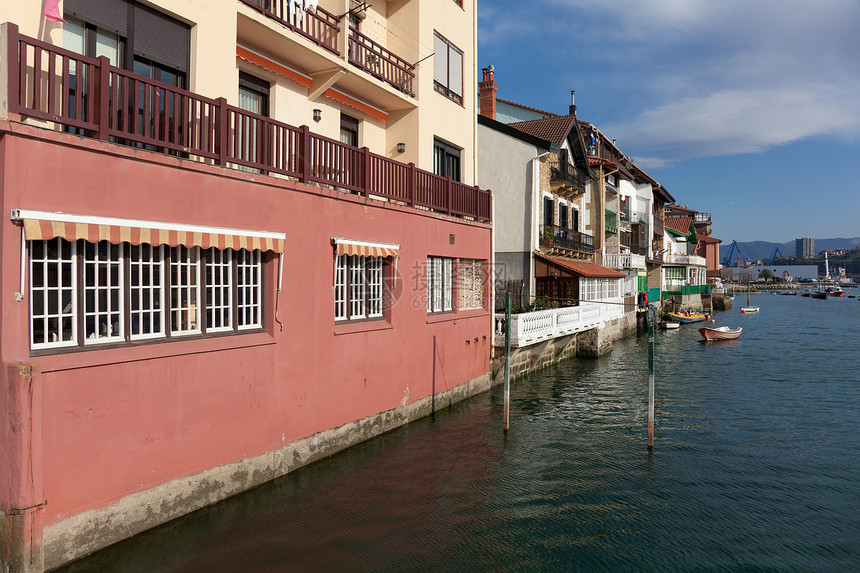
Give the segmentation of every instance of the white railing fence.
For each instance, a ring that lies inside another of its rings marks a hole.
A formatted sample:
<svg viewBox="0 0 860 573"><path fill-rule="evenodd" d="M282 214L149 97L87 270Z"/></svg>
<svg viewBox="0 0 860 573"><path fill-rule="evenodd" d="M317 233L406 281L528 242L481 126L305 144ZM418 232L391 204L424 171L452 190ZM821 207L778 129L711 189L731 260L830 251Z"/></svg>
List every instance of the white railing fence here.
<svg viewBox="0 0 860 573"><path fill-rule="evenodd" d="M619 298L617 304L586 303L576 306L530 312L511 315L510 334L512 347L523 347L539 342L588 330L599 327L603 323L623 316L623 307ZM504 323L505 315L498 312L495 316L495 332L499 335L504 334Z"/></svg>

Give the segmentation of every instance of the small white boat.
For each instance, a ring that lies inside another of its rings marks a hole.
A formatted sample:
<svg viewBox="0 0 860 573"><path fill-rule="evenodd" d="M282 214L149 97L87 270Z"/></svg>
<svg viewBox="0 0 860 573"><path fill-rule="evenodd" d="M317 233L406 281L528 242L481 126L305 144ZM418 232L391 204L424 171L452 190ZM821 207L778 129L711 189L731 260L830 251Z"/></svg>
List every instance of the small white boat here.
<svg viewBox="0 0 860 573"><path fill-rule="evenodd" d="M732 329L727 326L722 326L718 327L703 327L699 329L699 333L707 340L726 340L735 339L739 337L742 331L742 328Z"/></svg>
<svg viewBox="0 0 860 573"><path fill-rule="evenodd" d="M748 282L747 299L747 306L739 308L741 312L746 314L751 313L755 313L759 312L759 306L751 306L750 299L749 283Z"/></svg>
<svg viewBox="0 0 860 573"><path fill-rule="evenodd" d="M663 329L668 330L673 329L677 329L680 327L680 323L672 321L663 321L659 323L660 328Z"/></svg>

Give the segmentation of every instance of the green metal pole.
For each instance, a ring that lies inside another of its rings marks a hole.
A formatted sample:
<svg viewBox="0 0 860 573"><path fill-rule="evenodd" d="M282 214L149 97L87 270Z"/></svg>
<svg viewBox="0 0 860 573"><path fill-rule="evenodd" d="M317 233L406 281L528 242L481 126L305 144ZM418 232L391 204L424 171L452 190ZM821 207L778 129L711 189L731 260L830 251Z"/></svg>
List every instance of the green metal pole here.
<svg viewBox="0 0 860 573"><path fill-rule="evenodd" d="M507 291L506 296L505 325L505 349L504 384L504 409L503 420L504 432L507 433L509 425L510 389L510 347L511 311L511 293Z"/></svg>
<svg viewBox="0 0 860 573"><path fill-rule="evenodd" d="M648 405L648 448L649 452L653 450L654 434L654 412L655 390L654 360L655 354L655 314L653 306L648 308L648 346L649 368Z"/></svg>

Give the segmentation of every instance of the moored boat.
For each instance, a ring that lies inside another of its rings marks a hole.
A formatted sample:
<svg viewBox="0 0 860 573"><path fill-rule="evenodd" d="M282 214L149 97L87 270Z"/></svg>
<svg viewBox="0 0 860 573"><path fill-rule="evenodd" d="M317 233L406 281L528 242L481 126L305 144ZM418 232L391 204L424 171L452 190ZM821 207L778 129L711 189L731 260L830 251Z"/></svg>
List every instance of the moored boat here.
<svg viewBox="0 0 860 573"><path fill-rule="evenodd" d="M718 327L703 327L699 329L699 333L703 336L705 340L726 340L738 338L742 331L742 328L732 329L727 326L722 326Z"/></svg>
<svg viewBox="0 0 860 573"><path fill-rule="evenodd" d="M820 299L825 299L829 298L827 292L823 291L819 291L811 293L811 297L813 298Z"/></svg>
<svg viewBox="0 0 860 573"><path fill-rule="evenodd" d="M669 320L664 320L659 323L660 328L665 330L678 329L680 326L681 323Z"/></svg>
<svg viewBox="0 0 860 573"><path fill-rule="evenodd" d="M760 310L758 306L748 306L746 307L741 307L740 309L741 313L747 314L750 313L756 313Z"/></svg>
<svg viewBox="0 0 860 573"><path fill-rule="evenodd" d="M684 323L690 323L704 321L706 317L704 314L691 314L673 313L669 313L668 316L673 320L677 322Z"/></svg>

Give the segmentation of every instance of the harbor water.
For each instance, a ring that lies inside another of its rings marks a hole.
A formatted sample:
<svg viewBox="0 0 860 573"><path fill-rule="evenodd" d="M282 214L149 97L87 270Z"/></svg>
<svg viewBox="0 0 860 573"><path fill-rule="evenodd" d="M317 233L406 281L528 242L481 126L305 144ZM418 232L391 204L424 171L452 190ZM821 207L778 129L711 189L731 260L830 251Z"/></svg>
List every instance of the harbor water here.
<svg viewBox="0 0 860 573"><path fill-rule="evenodd" d="M647 342L645 336L616 342L613 352L599 359L569 361L512 383L511 425L507 436L502 431L501 387L298 471L275 482L130 539L63 569L65 573L97 572L464 571L860 571L860 300L853 298L823 300L766 294L751 296L760 313L745 315L738 310L747 299L735 298L735 309L714 314L716 324L744 328L738 340L700 343L696 323L657 333L655 446L647 452Z"/></svg>

